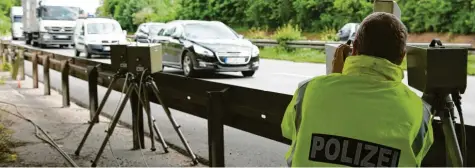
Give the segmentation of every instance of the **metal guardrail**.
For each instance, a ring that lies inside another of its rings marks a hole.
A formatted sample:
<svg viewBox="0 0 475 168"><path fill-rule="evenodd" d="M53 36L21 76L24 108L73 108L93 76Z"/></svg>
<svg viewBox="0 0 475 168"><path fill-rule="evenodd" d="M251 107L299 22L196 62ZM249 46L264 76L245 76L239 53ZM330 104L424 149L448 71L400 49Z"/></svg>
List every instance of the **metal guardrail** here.
<svg viewBox="0 0 475 168"><path fill-rule="evenodd" d="M286 43L288 47L293 48L310 48L324 50L325 46L325 44L342 44L345 42L332 41L328 41L308 40L298 40L294 41L290 41ZM254 44L260 47L270 47L277 46L279 45L277 41L278 40L270 39L247 39L249 40ZM444 45L448 47L455 47L468 48L469 51L475 51L475 48L469 43L445 43ZM430 44L428 43L407 43L408 46L427 46ZM132 38L135 36L131 35L127 35L127 38Z"/></svg>
<svg viewBox="0 0 475 168"><path fill-rule="evenodd" d="M342 44L345 42L327 41L323 41L303 40L298 40L294 41L290 41L285 44L289 47L296 48L309 48L320 49L324 49L326 44ZM277 41L272 39L248 39L255 45L264 47L267 46L277 46L279 45ZM475 51L475 48L473 48L472 44L466 43L445 43L444 45L447 47L456 47L467 48L472 51ZM407 43L408 46L427 46L430 44L428 43Z"/></svg>
<svg viewBox="0 0 475 168"><path fill-rule="evenodd" d="M152 76L161 92L164 100L170 108L200 117L208 120L209 158L211 166L224 166L224 135L223 130L224 124L253 134L290 145L290 141L282 137L280 125L286 108L292 98L292 95L278 93L243 87L184 77L179 75L163 73L157 73ZM68 75L87 81L89 86L89 108L92 117L98 107L97 85L108 87L114 74L111 65L82 58L72 57L50 53L36 49L13 44L8 41L0 41L0 55L8 60L18 60L21 64L26 60L32 62L32 75L34 88L38 88L38 65L42 65L44 70L44 94L49 96L51 87L49 75L50 69L61 72L63 105L68 107L70 100ZM446 156L442 126L440 122L434 120L433 125L435 142L423 162L423 166L445 166ZM138 117L140 121L133 123L134 130L133 135L141 139L134 138L133 145L137 150L140 144L144 147L143 117ZM475 127L466 125L468 148L468 158L475 158ZM121 92L122 81L113 85L113 90ZM142 114L136 108L132 108L132 113L136 116ZM154 96L150 96L149 100L154 103L160 104ZM475 159L469 159L468 166L475 166ZM19 70L20 76L24 76L24 70ZM138 103L138 100L131 100L131 103ZM459 126L456 126L459 135Z"/></svg>

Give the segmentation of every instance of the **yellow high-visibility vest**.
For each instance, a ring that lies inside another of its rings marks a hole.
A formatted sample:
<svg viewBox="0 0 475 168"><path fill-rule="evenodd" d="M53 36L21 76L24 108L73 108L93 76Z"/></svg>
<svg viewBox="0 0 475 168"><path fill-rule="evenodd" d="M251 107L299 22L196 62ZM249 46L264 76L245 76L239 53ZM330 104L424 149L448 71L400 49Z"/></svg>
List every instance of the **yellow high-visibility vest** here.
<svg viewBox="0 0 475 168"><path fill-rule="evenodd" d="M407 87L402 81L404 73L400 67L385 59L369 56L360 55L347 57L342 74L333 74L317 77L301 83L286 111L281 125L283 136L293 141L286 155L288 165L297 167L312 166L389 166L393 167L404 166L420 166L422 161L433 142L430 107L418 96Z"/></svg>

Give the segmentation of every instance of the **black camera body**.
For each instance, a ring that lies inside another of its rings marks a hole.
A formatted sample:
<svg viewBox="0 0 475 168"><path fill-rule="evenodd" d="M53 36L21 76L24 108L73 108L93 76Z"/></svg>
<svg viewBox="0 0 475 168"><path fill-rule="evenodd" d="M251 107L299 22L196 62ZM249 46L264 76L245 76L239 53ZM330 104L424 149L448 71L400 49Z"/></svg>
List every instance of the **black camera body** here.
<svg viewBox="0 0 475 168"><path fill-rule="evenodd" d="M163 52L160 44L130 44L128 45L111 45L111 62L113 70L119 72L128 72L136 74L141 74L144 70L151 74L162 71L162 56Z"/></svg>
<svg viewBox="0 0 475 168"><path fill-rule="evenodd" d="M127 71L128 71L128 64L127 49L127 45L123 44L118 44L114 45L110 45L111 49L110 53L111 61L111 65L113 70L117 72L122 71L122 72Z"/></svg>
<svg viewBox="0 0 475 168"><path fill-rule="evenodd" d="M465 92L467 81L467 68L468 50L463 48L458 48L452 47L448 48L443 46L439 40L434 39L429 46L423 47L411 46L407 46L407 61L408 83L410 86L424 93L441 93L442 92L446 94L453 92L458 92L462 94Z"/></svg>

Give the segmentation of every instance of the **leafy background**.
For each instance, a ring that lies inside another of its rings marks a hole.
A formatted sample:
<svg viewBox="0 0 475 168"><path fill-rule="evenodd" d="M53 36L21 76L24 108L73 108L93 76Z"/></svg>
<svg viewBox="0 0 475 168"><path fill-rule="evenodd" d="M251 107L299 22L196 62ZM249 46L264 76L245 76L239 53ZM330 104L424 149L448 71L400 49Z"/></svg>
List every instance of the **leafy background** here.
<svg viewBox="0 0 475 168"><path fill-rule="evenodd" d="M297 25L301 29L306 32L318 32L327 31L330 29L338 29L348 22L359 22L372 11L372 3L368 0L320 0L316 1L306 0L104 0L104 6L99 8L98 13L103 16L110 16L116 19L129 31L134 31L139 23L151 21L164 22L177 19L219 20L237 29L247 29L254 28L274 30L287 24ZM434 32L445 32L457 34L468 34L475 33L475 0L397 0L400 7L403 12L402 20L406 25L411 33Z"/></svg>

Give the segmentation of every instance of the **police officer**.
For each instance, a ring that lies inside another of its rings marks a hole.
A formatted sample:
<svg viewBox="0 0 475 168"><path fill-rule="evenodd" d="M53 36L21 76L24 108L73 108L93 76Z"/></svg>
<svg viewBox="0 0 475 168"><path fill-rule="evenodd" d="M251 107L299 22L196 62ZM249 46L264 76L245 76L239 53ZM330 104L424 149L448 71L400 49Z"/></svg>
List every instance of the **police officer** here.
<svg viewBox="0 0 475 168"><path fill-rule="evenodd" d="M293 141L286 155L286 159L289 166L350 166L354 167L365 166L389 166L393 167L404 166L420 166L423 159L433 142L429 106L424 102L402 82L404 74L400 66L405 55L407 31L401 21L392 14L376 12L363 19L354 42L351 56L345 57L351 52L349 46L343 44L338 48L333 62L334 66L333 73L329 75L316 77L300 84L286 111L281 125L283 136Z"/></svg>

